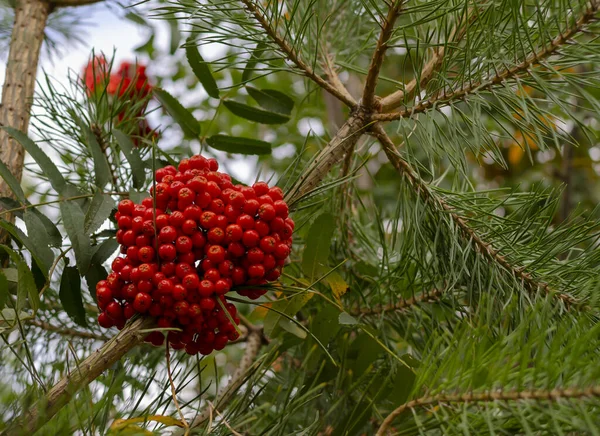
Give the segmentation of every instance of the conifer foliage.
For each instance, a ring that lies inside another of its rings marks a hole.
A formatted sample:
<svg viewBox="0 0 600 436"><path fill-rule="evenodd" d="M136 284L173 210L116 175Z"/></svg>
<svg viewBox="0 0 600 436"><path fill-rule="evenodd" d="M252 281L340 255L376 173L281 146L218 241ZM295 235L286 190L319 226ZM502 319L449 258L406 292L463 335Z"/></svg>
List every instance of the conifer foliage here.
<svg viewBox="0 0 600 436"><path fill-rule="evenodd" d="M598 184L600 125L600 1L596 0L152 0L117 11L149 37L136 51L140 59L116 65L108 54L90 53L90 62L59 81L37 68L43 44L58 56L56 35L68 35L82 10L97 0L19 0L6 4L0 37L9 49L0 113L0 363L0 432L8 434L284 434L345 435L380 434L595 434L600 432L600 298L597 190L573 188ZM156 42L167 29L169 45Z"/></svg>

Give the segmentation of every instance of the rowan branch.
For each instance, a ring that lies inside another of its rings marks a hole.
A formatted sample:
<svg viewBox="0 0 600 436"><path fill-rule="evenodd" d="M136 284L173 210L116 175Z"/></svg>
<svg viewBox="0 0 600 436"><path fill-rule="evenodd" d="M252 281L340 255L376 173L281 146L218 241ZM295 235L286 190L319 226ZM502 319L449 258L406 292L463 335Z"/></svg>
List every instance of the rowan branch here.
<svg viewBox="0 0 600 436"><path fill-rule="evenodd" d="M538 290L542 290L545 294L550 295L562 301L567 307L574 306L585 309L582 303L569 294L556 291L550 288L548 284L540 281L522 267L514 265L489 242L484 241L482 237L473 229L469 225L466 220L462 217L440 196L430 189L426 182L422 180L406 160L400 156L394 144L379 122L372 126L372 131L381 144L388 159L399 173L403 177L411 184L415 192L422 198L424 202L430 204L435 210L446 213L458 228L466 242L472 244L479 253L489 260L499 265L524 284L527 289L531 294L535 294Z"/></svg>
<svg viewBox="0 0 600 436"><path fill-rule="evenodd" d="M322 88L326 90L348 106L352 108L356 107L356 102L352 99L348 99L345 93L341 92L333 85L325 80L314 72L312 68L301 59L295 49L290 46L285 39L280 36L275 28L272 27L266 18L252 0L241 0L248 10L255 18L258 23L267 34L279 47L289 60L293 63L302 71L305 76L309 78Z"/></svg>
<svg viewBox="0 0 600 436"><path fill-rule="evenodd" d="M33 434L38 430L75 396L77 392L88 385L121 358L130 350L141 342L145 335L140 333L140 329L151 328L156 321L146 317L138 319L127 326L95 352L78 365L77 369L68 374L57 383L24 414L19 419L15 419L6 430L6 434Z"/></svg>
<svg viewBox="0 0 600 436"><path fill-rule="evenodd" d="M402 299L394 304L384 305L378 307L372 308L358 307L350 311L350 314L354 316L374 316L383 314L394 311L402 311L419 305L423 303L430 303L439 302L443 294L441 290L434 289L418 296L412 297L408 299Z"/></svg>
<svg viewBox="0 0 600 436"><path fill-rule="evenodd" d="M402 414L405 410L447 403L468 403L522 401L540 401L555 402L564 399L576 399L598 397L600 396L600 385L584 388L559 388L551 390L507 391L500 391L477 393L470 393L451 395L440 394L435 396L419 398L406 403L400 406L385 418L375 435L382 436L385 434L395 418Z"/></svg>
<svg viewBox="0 0 600 436"><path fill-rule="evenodd" d="M44 321L32 319L28 321L28 324L33 325L42 329L50 332L59 334L59 335L76 337L86 339L91 339L105 341L109 339L107 336L79 330L54 325L50 323Z"/></svg>
<svg viewBox="0 0 600 436"><path fill-rule="evenodd" d="M404 0L391 0L392 4L384 21L381 26L381 29L375 50L372 57L365 82L361 105L367 108L371 108L375 102L375 91L384 57L388 47L387 43L392 35L395 22L400 14Z"/></svg>
<svg viewBox="0 0 600 436"><path fill-rule="evenodd" d="M381 112L387 112L402 105L406 97L409 101L413 98L416 90L425 88L432 78L442 65L445 57L452 48L462 40L468 28L475 20L477 16L477 9L471 8L467 14L467 19L463 20L454 27L449 36L448 41L444 46L435 48L431 58L423 67L418 77L413 78L405 87L381 99ZM417 87L417 81L419 86Z"/></svg>
<svg viewBox="0 0 600 436"><path fill-rule="evenodd" d="M585 26L593 20L600 7L600 0L595 0L590 2L585 12L575 23L571 28L555 37L549 45L538 51L531 54L519 64L511 68L508 68L486 79L469 84L457 90L437 96L434 96L420 102L416 105L401 111L396 112L375 114L372 117L373 120L384 121L398 120L404 118L411 118L414 114L426 112L434 107L438 108L446 106L455 101L462 100L471 94L490 89L512 78L518 77L522 73L527 73L528 69L553 54L575 36L584 30Z"/></svg>

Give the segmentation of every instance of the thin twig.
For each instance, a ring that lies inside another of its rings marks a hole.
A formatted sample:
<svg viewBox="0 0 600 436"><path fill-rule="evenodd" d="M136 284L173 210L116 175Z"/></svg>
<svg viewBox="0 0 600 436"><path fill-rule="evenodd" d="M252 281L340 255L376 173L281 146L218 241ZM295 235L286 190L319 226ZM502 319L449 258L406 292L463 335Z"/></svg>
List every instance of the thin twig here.
<svg viewBox="0 0 600 436"><path fill-rule="evenodd" d="M422 113L434 107L442 107L447 105L452 102L460 100L465 98L469 95L478 92L489 89L504 82L509 79L516 77L521 73L526 73L528 69L554 53L576 35L584 30L585 26L593 20L600 7L600 0L596 0L589 3L588 7L585 12L575 23L571 28L555 37L550 44L539 51L531 54L519 64L511 68L508 68L486 79L470 83L460 89L424 100L420 102L416 105L401 111L388 113L374 114L370 119L381 121L389 121L412 117L415 113Z"/></svg>
<svg viewBox="0 0 600 436"><path fill-rule="evenodd" d="M242 436L242 434L233 429L231 426L224 417L217 409L213 404L212 402L208 401L209 407L210 407L212 411L213 409L217 415L221 418L221 422L229 429L234 436Z"/></svg>
<svg viewBox="0 0 600 436"><path fill-rule="evenodd" d="M462 394L450 395L442 394L429 397L422 397L406 403L400 406L387 416L379 428L376 434L378 436L383 436L388 430L394 419L408 409L446 403L463 403L521 401L541 401L554 402L564 399L576 399L598 397L600 396L600 385L584 388L558 388L550 390L508 391L501 390L492 392L475 393L471 392Z"/></svg>
<svg viewBox="0 0 600 436"><path fill-rule="evenodd" d="M489 242L484 241L469 225L465 219L457 214L455 210L441 197L431 190L425 181L421 179L408 162L400 156L394 144L381 125L378 123L372 126L372 131L380 142L389 160L401 176L405 177L419 196L427 203L431 204L434 208L447 214L460 230L465 240L473 244L482 255L491 261L501 266L516 278L523 282L530 293L534 294L539 290L560 300L568 307L575 306L585 309L580 302L568 294L552 290L547 283L540 281L527 272L524 267L515 266Z"/></svg>
<svg viewBox="0 0 600 436"><path fill-rule="evenodd" d="M47 331L59 334L64 336L68 336L77 337L85 339L93 339L103 341L109 340L108 336L96 334L91 332L81 331L75 329L57 326L41 320L32 319L27 321L27 324L33 325Z"/></svg>
<svg viewBox="0 0 600 436"><path fill-rule="evenodd" d="M352 99L348 99L346 95L314 72L312 68L308 65L300 58L295 49L292 48L285 39L280 36L276 29L272 27L266 18L261 12L253 0L241 0L248 10L255 18L266 33L279 47L289 60L293 63L309 78L322 88L325 89L348 106L353 108L357 105Z"/></svg>
<svg viewBox="0 0 600 436"><path fill-rule="evenodd" d="M165 342L165 350L166 360L167 372L172 394L173 401L176 408L181 418L181 421L184 427L186 436L190 433L190 427L179 405L177 398L176 390L172 376L171 368L170 363L170 359L169 342L167 339Z"/></svg>
<svg viewBox="0 0 600 436"><path fill-rule="evenodd" d="M371 316L380 315L388 312L405 310L409 308L417 306L423 303L428 303L439 302L444 292L438 289L434 289L418 296L412 297L408 299L402 299L396 303L374 308L359 307L352 310L348 313L355 316Z"/></svg>
<svg viewBox="0 0 600 436"><path fill-rule="evenodd" d="M332 57L325 48L322 48L323 54L323 65L325 74L328 78L328 82L335 88L337 89L339 93L344 95L346 99L352 103L355 107L357 103L348 90L341 81L335 69L335 66Z"/></svg>
<svg viewBox="0 0 600 436"><path fill-rule="evenodd" d="M393 32L395 22L400 14L404 0L391 0L392 4L384 21L381 25L381 29L374 53L372 57L365 82L361 105L367 108L371 108L375 102L375 91L384 57L388 47L388 42Z"/></svg>
<svg viewBox="0 0 600 436"><path fill-rule="evenodd" d="M417 80L418 82L418 89L424 89L434 76L434 73L437 72L443 63L444 58L452 48L452 45L455 45L461 41L466 33L468 27L474 22L477 15L477 8L471 8L467 14L467 19L463 20L454 27L450 34L448 42L443 46L434 49L432 57L423 67L418 77L413 78L405 87L381 99L381 112L387 112L400 106L405 101L405 95L408 100L412 99L417 88Z"/></svg>

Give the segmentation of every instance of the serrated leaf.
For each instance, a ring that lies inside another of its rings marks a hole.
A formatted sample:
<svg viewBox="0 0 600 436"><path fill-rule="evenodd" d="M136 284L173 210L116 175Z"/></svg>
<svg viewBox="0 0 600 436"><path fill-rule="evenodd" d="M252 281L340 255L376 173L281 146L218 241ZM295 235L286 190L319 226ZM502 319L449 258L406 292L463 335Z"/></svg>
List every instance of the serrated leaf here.
<svg viewBox="0 0 600 436"><path fill-rule="evenodd" d="M3 309L5 307L7 300L8 302L9 295L8 280L4 272L0 271L0 309Z"/></svg>
<svg viewBox="0 0 600 436"><path fill-rule="evenodd" d="M206 139L208 144L208 145L216 149L227 152L232 153L256 155L269 154L271 151L271 144L265 141L255 139L222 135L214 135Z"/></svg>
<svg viewBox="0 0 600 436"><path fill-rule="evenodd" d="M33 207L24 210L28 210L32 213L40 220L44 227L51 246L60 247L62 244L62 235L54 223L45 215L35 208ZM0 197L0 207L6 210L21 208L21 203L9 197ZM13 212L16 217L23 218L24 209ZM25 204L30 205L28 201Z"/></svg>
<svg viewBox="0 0 600 436"><path fill-rule="evenodd" d="M170 94L164 90L159 88L154 88L153 92L156 97L164 108L182 128L184 135L190 138L197 138L200 134L200 125L191 112L184 107Z"/></svg>
<svg viewBox="0 0 600 436"><path fill-rule="evenodd" d="M94 265L98 264L99 265L103 264L107 259L116 252L120 245L115 239L107 239L97 246L92 248L94 248L93 256L92 254L91 264Z"/></svg>
<svg viewBox="0 0 600 436"><path fill-rule="evenodd" d="M311 226L307 237L302 260L302 270L312 283L317 278L320 272L327 263L329 255L331 241L334 233L335 225L335 219L333 215L329 213L324 213L317 217Z"/></svg>
<svg viewBox="0 0 600 436"><path fill-rule="evenodd" d="M113 129L112 132L132 170L133 185L136 189L140 189L143 187L145 180L145 174L144 165L140 157L139 150L134 145L128 135L117 129Z"/></svg>
<svg viewBox="0 0 600 436"><path fill-rule="evenodd" d="M283 319L288 319L276 312L279 311L293 318L301 308L312 298L314 294L309 292L303 292L302 294L294 296L290 298L279 300L272 303L271 308L276 310L269 310L264 321L264 329L266 336L273 337L279 333L280 329L279 322Z"/></svg>
<svg viewBox="0 0 600 436"><path fill-rule="evenodd" d="M6 165L0 160L0 176L5 182L9 187L17 199L21 204L26 204L27 200L19 182L10 171Z"/></svg>
<svg viewBox="0 0 600 436"><path fill-rule="evenodd" d="M358 324L358 321L352 316L346 312L343 312L339 314L338 320L339 324L344 325L354 325Z"/></svg>
<svg viewBox="0 0 600 436"><path fill-rule="evenodd" d="M203 59L196 46L192 37L189 37L186 42L186 55L188 62L194 73L210 97L217 99L220 98L219 90L216 82L210 70L208 63Z"/></svg>
<svg viewBox="0 0 600 436"><path fill-rule="evenodd" d="M246 86L249 95L262 107L267 110L290 116L294 106L294 100L282 92L272 89L260 89L250 86Z"/></svg>
<svg viewBox="0 0 600 436"><path fill-rule="evenodd" d="M35 283L33 275L31 271L22 257L12 249L4 245L0 245L0 249L4 250L11 258L17 266L18 284L16 309L19 313L24 307L27 300L34 313L39 309L39 295Z"/></svg>
<svg viewBox="0 0 600 436"><path fill-rule="evenodd" d="M223 100L223 105L235 115L248 120L264 124L283 124L290 120L290 117L274 112L272 112L257 108L232 100Z"/></svg>
<svg viewBox="0 0 600 436"><path fill-rule="evenodd" d="M67 314L78 324L82 326L87 326L87 325L81 291L81 280L76 267L65 267L61 279L59 294L60 301Z"/></svg>
<svg viewBox="0 0 600 436"><path fill-rule="evenodd" d="M242 75L242 82L247 82L251 78L254 69L262 56L262 55L267 47L267 44L263 42L259 42L255 48L252 52L249 60L244 68Z"/></svg>
<svg viewBox="0 0 600 436"><path fill-rule="evenodd" d="M48 269L41 269L45 277L47 277L49 269L53 262L54 262L55 256L53 252L50 248L50 241L45 228L41 220L30 210L25 210L23 216L23 220L26 226L28 233L28 237L31 241L31 246L36 256L40 258L44 264Z"/></svg>
<svg viewBox="0 0 600 436"><path fill-rule="evenodd" d="M38 165L42 171L48 178L51 185L55 191L62 195L64 192L67 184L63 176L56 166L44 151L41 150L38 145L22 132L16 129L9 127L3 127L9 135L22 145L24 149L28 152Z"/></svg>
<svg viewBox="0 0 600 436"><path fill-rule="evenodd" d="M102 188L111 181L111 171L106 157L96 137L92 131L87 125L80 123L87 146L91 153L94 165L95 183L97 187Z"/></svg>
<svg viewBox="0 0 600 436"><path fill-rule="evenodd" d="M98 230L101 226L109 217L114 207L114 200L108 195L97 192L92 199L85 215L83 227L85 233L90 234Z"/></svg>
<svg viewBox="0 0 600 436"><path fill-rule="evenodd" d="M90 264L92 250L91 248L89 235L85 231L83 223L85 222L85 216L79 205L73 202L62 202L60 205L61 214L63 219L63 223L72 245L74 251L78 269L80 274L85 274Z"/></svg>

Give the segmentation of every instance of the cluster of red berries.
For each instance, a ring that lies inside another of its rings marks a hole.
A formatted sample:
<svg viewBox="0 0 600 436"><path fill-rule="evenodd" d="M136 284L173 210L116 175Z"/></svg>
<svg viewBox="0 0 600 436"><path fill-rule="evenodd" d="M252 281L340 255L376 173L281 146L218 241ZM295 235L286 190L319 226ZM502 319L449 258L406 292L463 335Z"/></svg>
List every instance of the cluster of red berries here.
<svg viewBox="0 0 600 436"><path fill-rule="evenodd" d="M110 73L110 65L105 56L96 56L85 66L83 79L87 90L90 95L97 91L101 91L105 89L107 94L114 97L126 97L135 100L141 100L146 98L150 93L152 89L146 74L146 66L138 64L134 64L125 61L121 63L116 72ZM136 134L132 138L134 145L139 146L141 143L139 137L144 137L151 136L156 138L159 134L151 128L147 120L143 115L145 110L145 104L139 111L137 115L140 119L138 123ZM126 113L122 112L118 114L118 121L123 121Z"/></svg>
<svg viewBox="0 0 600 436"><path fill-rule="evenodd" d="M136 312L158 317L158 327L178 327L182 332L169 332L168 339L174 349L184 348L190 354L206 354L223 348L228 341L237 339L239 334L234 324L240 324L235 307L224 298L231 290L255 300L266 292L264 285L279 278L291 248L294 225L281 189L260 181L251 187L233 184L229 176L218 171L218 161L197 155L181 161L178 167L169 166L156 170L156 184L150 191L151 196L136 205L130 200L121 200L115 217L119 228L116 236L125 257L117 257L112 264L112 271L105 281L99 282L96 289L97 302L102 311L98 319L101 326L122 328L126 320ZM163 344L163 334L154 331L146 340L156 345Z"/></svg>

